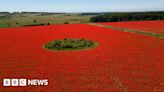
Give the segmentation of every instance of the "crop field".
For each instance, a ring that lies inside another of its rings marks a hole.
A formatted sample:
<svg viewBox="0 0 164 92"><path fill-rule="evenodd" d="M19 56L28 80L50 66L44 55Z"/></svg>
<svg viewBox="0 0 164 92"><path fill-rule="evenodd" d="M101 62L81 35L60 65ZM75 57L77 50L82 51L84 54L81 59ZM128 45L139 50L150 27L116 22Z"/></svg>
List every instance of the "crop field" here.
<svg viewBox="0 0 164 92"><path fill-rule="evenodd" d="M47 25L48 23L53 24L64 24L65 22L69 22L69 24L76 23L85 23L89 22L90 17L92 17L92 15L88 15L72 14L52 14L48 15L32 14L14 14L12 15L4 16L0 16L0 28L15 27L20 27L29 25L33 25L42 24Z"/></svg>
<svg viewBox="0 0 164 92"><path fill-rule="evenodd" d="M164 34L164 21L162 20L158 21L143 21L129 22L121 22L117 23L119 22L104 23L102 24L113 26L125 28L139 30L148 32L152 32L162 34Z"/></svg>
<svg viewBox="0 0 164 92"><path fill-rule="evenodd" d="M65 24L61 25L37 26L29 27L7 28L0 28L0 33L0 92L66 92L164 92L164 53L164 43L163 39L132 33L114 30L114 29L99 27L94 25L84 24ZM96 42L99 44L97 47L90 49L85 50L69 51L48 51L43 48L44 44L51 41L56 40L64 39L66 38L73 38L78 39L82 38ZM2 79L4 78L46 78L50 81L48 86L38 86L16 87L2 87ZM150 22L150 25L145 22L124 22L117 25L119 26L125 24L125 26L129 25L129 27L143 29L145 32L148 29L152 28L151 31L161 33L163 29L163 21L159 23L157 22ZM108 24L116 25L116 23L110 23ZM154 30L159 26L158 30ZM154 24L154 27L150 26ZM140 23L143 25L138 25Z"/></svg>

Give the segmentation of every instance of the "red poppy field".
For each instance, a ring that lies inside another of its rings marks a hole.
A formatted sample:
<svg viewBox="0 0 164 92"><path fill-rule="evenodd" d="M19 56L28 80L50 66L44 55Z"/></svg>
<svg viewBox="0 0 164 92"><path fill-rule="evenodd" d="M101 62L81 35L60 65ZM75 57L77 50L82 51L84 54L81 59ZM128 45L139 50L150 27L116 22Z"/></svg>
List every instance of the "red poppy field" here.
<svg viewBox="0 0 164 92"><path fill-rule="evenodd" d="M152 32L162 34L164 34L164 21L162 20L158 21L143 21L129 22L118 22L104 23L103 24L114 26L119 27L132 29L144 31L148 32Z"/></svg>
<svg viewBox="0 0 164 92"><path fill-rule="evenodd" d="M6 28L0 29L0 92L164 92L164 48L164 44L163 39L156 38L133 33L124 32L90 25L86 24L69 24L67 25L56 25L44 26L30 27L10 28ZM65 38L83 38L97 42L99 45L95 48L90 49L86 50L72 51L48 51L43 48L43 45L48 42L54 40L63 39ZM49 86L37 86L15 87L2 87L2 78L16 78L49 79ZM163 20L160 24L163 25ZM161 26L161 29L164 30Z"/></svg>

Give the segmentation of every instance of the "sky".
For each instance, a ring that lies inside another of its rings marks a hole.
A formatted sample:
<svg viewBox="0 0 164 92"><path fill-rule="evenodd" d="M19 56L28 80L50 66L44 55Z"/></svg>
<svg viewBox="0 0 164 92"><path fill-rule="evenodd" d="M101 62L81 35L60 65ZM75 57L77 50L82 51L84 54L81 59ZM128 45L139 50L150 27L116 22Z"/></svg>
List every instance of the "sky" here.
<svg viewBox="0 0 164 92"><path fill-rule="evenodd" d="M13 12L20 12L24 11L35 12L120 12L137 11L160 11L164 10L164 0L0 0L0 12L6 12L4 11Z"/></svg>

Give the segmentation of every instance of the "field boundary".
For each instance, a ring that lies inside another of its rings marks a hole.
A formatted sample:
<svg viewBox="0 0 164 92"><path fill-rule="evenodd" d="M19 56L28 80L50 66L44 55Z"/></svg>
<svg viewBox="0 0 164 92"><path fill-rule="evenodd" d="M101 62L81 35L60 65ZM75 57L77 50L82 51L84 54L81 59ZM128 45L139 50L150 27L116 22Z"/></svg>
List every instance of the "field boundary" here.
<svg viewBox="0 0 164 92"><path fill-rule="evenodd" d="M101 27L105 28L109 28L120 31L129 32L138 34L142 34L142 35L154 37L164 39L164 34L160 34L152 32L147 32L142 30L138 30L125 28L113 26L101 24L95 23L89 23L87 24Z"/></svg>

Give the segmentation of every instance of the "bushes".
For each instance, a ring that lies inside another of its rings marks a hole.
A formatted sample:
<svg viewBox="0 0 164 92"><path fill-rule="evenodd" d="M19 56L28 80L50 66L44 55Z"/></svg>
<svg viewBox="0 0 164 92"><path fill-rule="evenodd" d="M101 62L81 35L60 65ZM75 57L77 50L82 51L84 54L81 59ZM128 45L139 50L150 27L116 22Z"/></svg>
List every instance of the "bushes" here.
<svg viewBox="0 0 164 92"><path fill-rule="evenodd" d="M50 25L49 21L48 23L42 23L36 24L24 25L24 27L33 26L41 26L46 25Z"/></svg>
<svg viewBox="0 0 164 92"><path fill-rule="evenodd" d="M139 12L137 13L114 13L101 15L94 17L93 17L89 20L92 22L111 22L126 21L130 21L145 20L164 20L164 12Z"/></svg>
<svg viewBox="0 0 164 92"><path fill-rule="evenodd" d="M33 26L38 26L47 25L44 23L39 23L41 24L36 24L24 25L24 27Z"/></svg>
<svg viewBox="0 0 164 92"><path fill-rule="evenodd" d="M32 21L35 23L38 21L36 20Z"/></svg>
<svg viewBox="0 0 164 92"><path fill-rule="evenodd" d="M97 46L95 45L97 44L93 42L88 40L82 39L62 39L64 40L59 40L53 41L45 45L45 49L46 48L50 50L72 50L85 49L93 47Z"/></svg>
<svg viewBox="0 0 164 92"><path fill-rule="evenodd" d="M69 24L69 22L64 22L64 24Z"/></svg>

